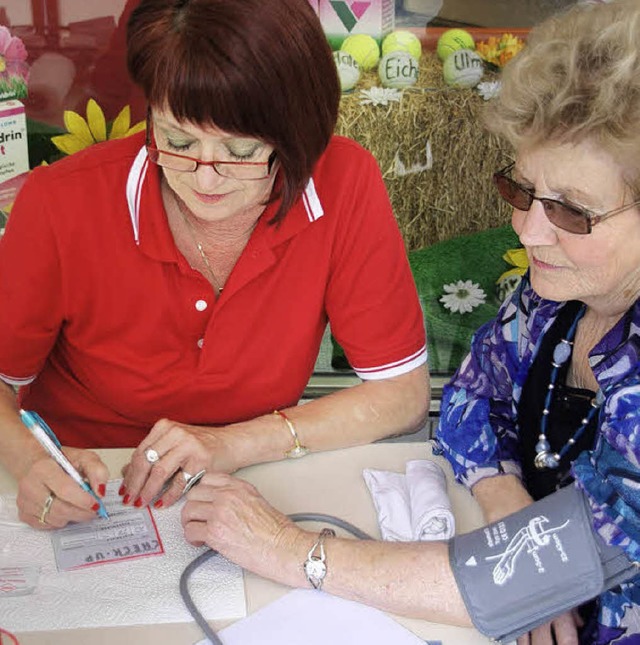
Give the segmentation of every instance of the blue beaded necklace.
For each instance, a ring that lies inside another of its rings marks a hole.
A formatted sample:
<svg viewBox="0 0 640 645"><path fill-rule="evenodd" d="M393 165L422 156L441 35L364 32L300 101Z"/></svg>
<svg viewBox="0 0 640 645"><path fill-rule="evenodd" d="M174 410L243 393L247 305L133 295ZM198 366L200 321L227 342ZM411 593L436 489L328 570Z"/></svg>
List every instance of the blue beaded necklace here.
<svg viewBox="0 0 640 645"><path fill-rule="evenodd" d="M585 312L586 307L583 305L567 333L566 338L560 340L553 352L552 369L540 425L540 433L535 447L536 455L534 459L535 468L542 469L546 468L553 469L558 468L561 460L567 452L579 439L600 407L604 400L604 396L599 388L591 403L591 408L586 417L582 419L580 426L559 452L551 452L551 448L546 436L551 404L555 387L560 369L571 357L573 346L573 340L575 336L578 324Z"/></svg>

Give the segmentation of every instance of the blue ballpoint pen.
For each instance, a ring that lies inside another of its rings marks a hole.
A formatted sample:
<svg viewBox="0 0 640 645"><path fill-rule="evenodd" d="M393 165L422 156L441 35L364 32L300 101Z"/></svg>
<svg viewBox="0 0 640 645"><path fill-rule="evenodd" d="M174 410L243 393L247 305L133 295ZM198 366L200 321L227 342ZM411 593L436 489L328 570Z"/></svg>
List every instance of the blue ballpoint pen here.
<svg viewBox="0 0 640 645"><path fill-rule="evenodd" d="M99 504L98 515L107 520L109 516L102 501L67 458L61 450L61 445L58 439L52 430L48 425L36 412L30 411L20 410L20 416L22 421L47 452L82 489L92 495Z"/></svg>

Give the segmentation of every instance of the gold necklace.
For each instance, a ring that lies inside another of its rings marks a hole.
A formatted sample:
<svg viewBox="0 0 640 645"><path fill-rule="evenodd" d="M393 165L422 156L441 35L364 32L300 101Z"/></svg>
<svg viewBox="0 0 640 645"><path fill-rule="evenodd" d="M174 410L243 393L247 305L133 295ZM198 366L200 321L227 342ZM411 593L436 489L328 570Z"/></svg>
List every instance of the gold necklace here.
<svg viewBox="0 0 640 645"><path fill-rule="evenodd" d="M202 245L197 238L192 224L189 220L187 214L184 212L183 205L173 190L171 193L185 224L202 260L211 282L217 298L224 288L220 285L213 271L209 261L205 253Z"/></svg>

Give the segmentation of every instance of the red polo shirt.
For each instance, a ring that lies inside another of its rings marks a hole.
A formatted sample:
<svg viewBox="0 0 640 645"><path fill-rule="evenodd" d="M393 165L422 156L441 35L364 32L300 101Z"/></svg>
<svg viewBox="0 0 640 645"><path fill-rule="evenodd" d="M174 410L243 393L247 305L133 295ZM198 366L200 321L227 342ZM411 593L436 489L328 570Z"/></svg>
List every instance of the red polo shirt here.
<svg viewBox="0 0 640 645"><path fill-rule="evenodd" d="M92 147L47 167L34 170L20 192L0 245L0 375L6 382L21 385L21 406L39 411L66 445L101 447L137 445L157 419L165 417L186 423L216 425L246 420L297 403L309 380L327 321L358 374L364 379L381 379L407 372L427 360L422 315L400 234L375 159L352 140L334 137L302 196L279 227L268 224L276 205L265 210L217 302L209 282L189 265L175 246L161 201L159 168L148 162L141 135Z"/></svg>

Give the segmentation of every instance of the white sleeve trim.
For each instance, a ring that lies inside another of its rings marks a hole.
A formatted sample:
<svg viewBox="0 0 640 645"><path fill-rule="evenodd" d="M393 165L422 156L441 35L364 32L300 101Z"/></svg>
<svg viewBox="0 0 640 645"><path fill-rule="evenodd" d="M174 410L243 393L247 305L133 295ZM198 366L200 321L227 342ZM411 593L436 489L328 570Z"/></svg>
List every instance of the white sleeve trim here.
<svg viewBox="0 0 640 645"><path fill-rule="evenodd" d="M426 345L413 354L403 359L385 365L368 368L360 368L353 366L354 372L363 380L381 380L408 373L414 369L427 362L427 350Z"/></svg>
<svg viewBox="0 0 640 645"><path fill-rule="evenodd" d="M27 377L23 378L19 378L13 377L0 373L0 380L10 385L19 387L29 384L35 380L36 376Z"/></svg>

